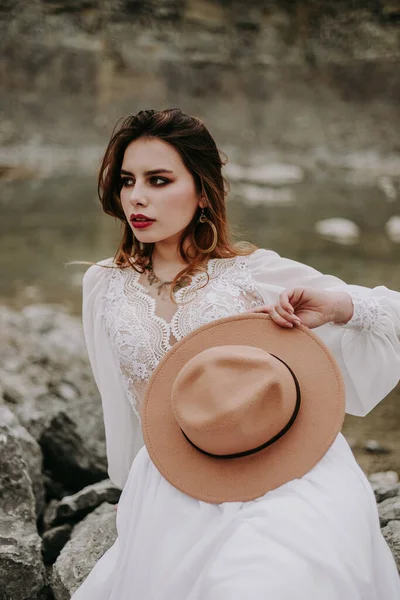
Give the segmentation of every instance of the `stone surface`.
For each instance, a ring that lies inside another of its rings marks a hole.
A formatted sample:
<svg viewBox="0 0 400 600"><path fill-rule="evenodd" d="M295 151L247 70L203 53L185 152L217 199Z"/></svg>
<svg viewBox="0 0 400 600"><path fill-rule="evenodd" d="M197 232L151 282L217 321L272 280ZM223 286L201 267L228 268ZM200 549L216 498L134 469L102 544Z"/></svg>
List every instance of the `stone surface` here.
<svg viewBox="0 0 400 600"><path fill-rule="evenodd" d="M384 2L348 0L332 4L302 1L280 3L274 2L230 3L213 0L125 1L96 3L82 0L78 2L36 0L30 3L15 0L5 3L0 13L1 69L2 81L0 144L8 150L24 146L27 155L34 157L47 145L54 144L53 162L69 147L74 148L66 162L79 163L74 156L75 148L103 145L118 117L148 107L182 106L187 112L204 116L221 143L241 145L244 157L249 149L271 147L287 153L296 148L299 155L323 148L342 158L343 150L364 151L374 146L380 155L398 152L400 82L398 58L399 39L398 12ZM11 164L17 174L26 164L26 158ZM40 168L47 169L48 162L42 159Z"/></svg>
<svg viewBox="0 0 400 600"><path fill-rule="evenodd" d="M35 501L28 466L24 458L24 454L20 443L9 427L0 424L0 579L0 586L2 600L36 600L44 596L46 589L45 572L41 554L41 541L36 528L36 512Z"/></svg>
<svg viewBox="0 0 400 600"><path fill-rule="evenodd" d="M19 424L18 420L9 408L4 405L0 405L0 423L9 428L10 432L20 444L24 460L27 466L28 473L32 484L32 487L35 498L36 516L39 517L44 509L44 488L42 471L43 461L41 450L39 445L26 429Z"/></svg>
<svg viewBox="0 0 400 600"><path fill-rule="evenodd" d="M109 479L91 485L87 486L73 495L69 496L64 496L58 503L54 503L46 516L46 526L53 526L66 521L78 520L105 502L113 504L117 504L122 491L115 487Z"/></svg>
<svg viewBox="0 0 400 600"><path fill-rule="evenodd" d="M373 486L375 497L378 504L389 498L393 498L400 495L400 484L396 483L397 484L393 484L382 486Z"/></svg>
<svg viewBox="0 0 400 600"><path fill-rule="evenodd" d="M84 342L80 320L67 314L61 307L45 305L29 305L19 313L5 307L0 307L0 326L4 341L0 348L0 391L2 400L16 416L21 424L41 446L44 457L44 469L54 482L58 482L68 493L76 491L88 484L104 479L107 475L105 444L101 402L92 376ZM60 489L54 489L57 496L64 495Z"/></svg>
<svg viewBox="0 0 400 600"><path fill-rule="evenodd" d="M115 523L116 513L114 507L107 503L103 503L74 528L69 542L65 545L53 567L52 574L52 589L56 600L68 600L72 594L86 578L96 563L114 542L116 538L116 528Z"/></svg>
<svg viewBox="0 0 400 600"><path fill-rule="evenodd" d="M394 471L387 471L383 472L377 472L372 474L367 477L372 486L380 486L378 487L395 484L399 482L399 478L398 474Z"/></svg>
<svg viewBox="0 0 400 600"><path fill-rule="evenodd" d="M380 503L388 498L400 496L400 488L399 477L397 473L393 471L388 471L386 472L378 472L370 475L368 478L374 492L377 503Z"/></svg>
<svg viewBox="0 0 400 600"><path fill-rule="evenodd" d="M44 531L46 531L54 526L57 522L57 510L59 503L59 501L55 499L51 499L47 505L44 512L42 522L42 526Z"/></svg>
<svg viewBox="0 0 400 600"><path fill-rule="evenodd" d="M388 522L386 526L382 529L382 533L384 536L391 550L395 560L399 572L400 574L400 520L393 520Z"/></svg>
<svg viewBox="0 0 400 600"><path fill-rule="evenodd" d="M68 524L63 524L48 530L42 535L42 553L43 559L46 564L53 564L57 558L60 552L67 542L69 540L72 529L72 525Z"/></svg>
<svg viewBox="0 0 400 600"><path fill-rule="evenodd" d="M381 526L384 527L392 520L400 520L400 496L395 496L397 497L392 497L385 500L378 505L378 509L380 520Z"/></svg>

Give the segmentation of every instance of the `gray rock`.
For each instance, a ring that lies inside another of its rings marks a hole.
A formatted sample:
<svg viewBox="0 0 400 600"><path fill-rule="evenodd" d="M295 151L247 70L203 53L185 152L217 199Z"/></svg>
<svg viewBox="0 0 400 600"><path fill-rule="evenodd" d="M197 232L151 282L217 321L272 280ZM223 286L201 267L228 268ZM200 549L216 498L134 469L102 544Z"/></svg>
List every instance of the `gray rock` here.
<svg viewBox="0 0 400 600"><path fill-rule="evenodd" d="M76 491L82 487L107 477L107 468L104 429L101 402L92 375L83 338L81 320L71 316L58 306L40 305L30 305L18 313L6 307L0 307L0 324L5 343L0 346L0 388L3 403L7 403L22 425L41 446L44 454L44 466L54 480L60 483L69 491Z"/></svg>
<svg viewBox="0 0 400 600"><path fill-rule="evenodd" d="M373 487L374 492L376 500L378 504L389 498L400 496L400 483L395 483L397 484L393 484L376 487L378 486Z"/></svg>
<svg viewBox="0 0 400 600"><path fill-rule="evenodd" d="M371 475L368 478L375 495L377 503L380 503L385 500L392 497L400 496L400 486L398 474L393 471L388 471L386 472L378 472Z"/></svg>
<svg viewBox="0 0 400 600"><path fill-rule="evenodd" d="M49 499L53 499L60 500L63 496L67 495L72 492L66 490L64 486L61 482L54 481L51 477L51 473L45 470L43 476L46 493L46 497Z"/></svg>
<svg viewBox="0 0 400 600"><path fill-rule="evenodd" d="M57 522L57 512L59 501L55 499L51 499L49 503L44 510L42 522L43 524L43 530L46 531L51 528L54 527Z"/></svg>
<svg viewBox="0 0 400 600"><path fill-rule="evenodd" d="M60 552L69 539L73 526L70 524L63 524L48 530L42 535L42 553L43 559L46 564L53 564L57 558Z"/></svg>
<svg viewBox="0 0 400 600"><path fill-rule="evenodd" d="M381 526L384 527L392 520L400 520L400 497L396 496L385 500L378 505L378 509L380 520Z"/></svg>
<svg viewBox="0 0 400 600"><path fill-rule="evenodd" d="M382 529L382 533L390 548L395 560L398 569L400 574L400 521L396 520L393 520L388 522L386 526Z"/></svg>
<svg viewBox="0 0 400 600"><path fill-rule="evenodd" d="M52 569L52 589L56 600L68 600L86 578L96 563L101 557L113 544L117 535L115 523L116 517L114 506L104 503L74 527L70 541L65 545Z"/></svg>
<svg viewBox="0 0 400 600"><path fill-rule="evenodd" d="M0 423L8 427L12 436L19 441L32 485L33 492L35 497L36 511L36 516L39 517L44 509L44 488L42 472L42 467L43 459L41 450L39 445L24 427L22 427L13 413L7 406L0 405Z"/></svg>
<svg viewBox="0 0 400 600"><path fill-rule="evenodd" d="M47 429L42 434L40 442L45 458L46 468L51 471L53 479L60 482L70 489L77 490L88 484L104 479L107 475L107 471L104 458L89 453L85 441L79 433L76 422L65 412L61 412L52 418Z"/></svg>
<svg viewBox="0 0 400 600"><path fill-rule="evenodd" d="M117 504L122 491L115 487L109 479L106 479L91 485L87 486L73 495L64 496L60 501L52 500L47 507L45 511L43 521L45 530L51 528L66 522L75 522L82 519L90 512L105 502L113 504Z"/></svg>
<svg viewBox="0 0 400 600"><path fill-rule="evenodd" d="M67 519L77 519L86 514L105 502L113 504L117 503L121 494L121 490L115 487L109 479L107 479L91 485L87 486L75 494L70 496L65 496L58 504L55 515L56 521L63 521Z"/></svg>
<svg viewBox="0 0 400 600"><path fill-rule="evenodd" d="M398 483L399 482L399 478L398 474L394 471L387 471L385 472L377 472L372 474L367 477L373 488L380 487Z"/></svg>
<svg viewBox="0 0 400 600"><path fill-rule="evenodd" d="M161 105L184 104L187 111L197 114L199 108L217 129L218 138L245 142L249 132L260 147L268 143L283 152L294 147L300 152L325 146L341 156L353 149L376 147L381 155L397 147L399 87L397 83L398 30L396 1L320 3L294 10L293 3L235 2L144 0L96 3L89 0L38 2L18 2L6 1L2 10L4 71L3 92L5 106L13 106L5 115L0 132L6 161L12 143L20 142L45 171L61 161L72 170L84 160L64 159L64 146L70 147L73 159L79 145L104 142L105 128L116 115L126 114L134 99L138 106L150 105L156 95ZM58 151L43 157L40 146L42 139L54 141ZM132 75L141 83L133 97L131 83ZM79 101L73 115L66 109L77 97ZM32 164L16 157L14 166ZM59 64L72 66L65 75ZM196 61L200 63L197 72L189 69ZM46 71L38 73L41 64L46 64ZM211 87L207 74L210 69L213 83ZM119 94L110 93L118 85ZM18 89L14 81L18 71ZM24 118L24 132L19 126Z"/></svg>
<svg viewBox="0 0 400 600"><path fill-rule="evenodd" d="M44 595L46 588L45 571L41 554L41 541L36 528L36 512L35 501L29 472L20 443L13 434L10 428L0 425L0 488L2 492L0 498L0 589L2 593L2 600L36 600Z"/></svg>

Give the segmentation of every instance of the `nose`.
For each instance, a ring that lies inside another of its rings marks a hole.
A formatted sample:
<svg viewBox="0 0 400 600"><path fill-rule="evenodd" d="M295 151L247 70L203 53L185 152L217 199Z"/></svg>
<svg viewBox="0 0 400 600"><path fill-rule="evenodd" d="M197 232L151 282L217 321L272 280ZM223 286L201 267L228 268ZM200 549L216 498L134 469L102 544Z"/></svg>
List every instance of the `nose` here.
<svg viewBox="0 0 400 600"><path fill-rule="evenodd" d="M140 183L136 181L134 185L131 187L130 191L129 200L132 206L140 205L141 206L147 206L148 202L147 195L144 188Z"/></svg>

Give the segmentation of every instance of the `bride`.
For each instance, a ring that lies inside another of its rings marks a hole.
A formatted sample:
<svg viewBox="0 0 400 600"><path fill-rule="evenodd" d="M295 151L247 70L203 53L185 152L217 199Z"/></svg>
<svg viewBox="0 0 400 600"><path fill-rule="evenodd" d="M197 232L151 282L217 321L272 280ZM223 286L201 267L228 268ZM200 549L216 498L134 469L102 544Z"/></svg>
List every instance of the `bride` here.
<svg viewBox="0 0 400 600"><path fill-rule="evenodd" d="M83 280L83 319L86 342L93 373L102 398L110 479L123 490L117 512L118 537L73 596L73 600L238 600L247 597L280 600L394 600L400 598L399 579L393 558L381 534L374 495L336 423L328 417L332 385L323 385L316 406L329 424L332 438L319 435L316 425L307 438L313 445L318 437L324 438L324 451L308 467L268 486L263 477L250 499L242 497L237 478L230 480L237 493L205 496L179 484L178 477L168 477L160 458L150 451L155 438L146 434L143 446L141 418L150 383L155 377L159 389L168 395L159 369L179 348L182 360L186 360L185 344L214 323L216 327L226 319L258 321L246 345L260 338L266 321L283 335L311 337L330 352L345 384L340 395L348 413L363 417L398 383L400 370L400 294L382 286L372 289L346 284L337 278L250 244L233 245L228 230L221 156L203 121L173 109L161 111L143 111L126 119L108 143L99 177L99 189L103 210L123 223L123 236L115 256L90 267ZM198 471L187 469L178 451L174 454L175 472L189 473L195 483ZM238 367L228 379L241 384ZM214 490L215 476L211 473L205 484ZM195 398L196 387L185 388L190 399ZM281 454L282 472L287 473L287 458ZM309 371L319 362L310 354ZM315 371L309 381L318 382L320 375ZM306 452L300 445L294 453ZM162 426L156 438L164 435Z"/></svg>

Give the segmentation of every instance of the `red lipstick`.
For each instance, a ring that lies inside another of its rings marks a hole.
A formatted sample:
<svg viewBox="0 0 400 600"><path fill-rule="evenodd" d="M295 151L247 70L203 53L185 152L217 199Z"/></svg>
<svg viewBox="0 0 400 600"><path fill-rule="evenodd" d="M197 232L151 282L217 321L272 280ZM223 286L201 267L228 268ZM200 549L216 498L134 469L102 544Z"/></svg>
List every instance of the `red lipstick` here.
<svg viewBox="0 0 400 600"><path fill-rule="evenodd" d="M150 226L154 221L153 219L149 219L146 215L140 214L133 214L131 215L130 216L130 223L131 221L133 227L136 228L146 228Z"/></svg>

